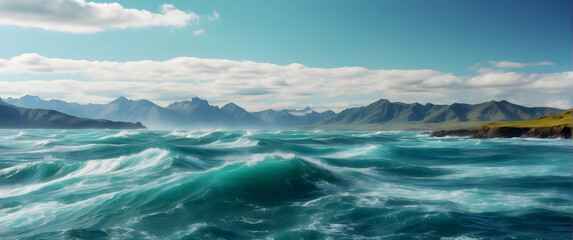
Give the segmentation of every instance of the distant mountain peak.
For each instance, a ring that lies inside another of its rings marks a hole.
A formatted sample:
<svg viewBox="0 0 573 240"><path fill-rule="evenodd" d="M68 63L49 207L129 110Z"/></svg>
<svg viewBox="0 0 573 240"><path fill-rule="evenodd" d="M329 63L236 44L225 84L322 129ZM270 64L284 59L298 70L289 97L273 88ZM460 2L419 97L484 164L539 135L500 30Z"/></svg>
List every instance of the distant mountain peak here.
<svg viewBox="0 0 573 240"><path fill-rule="evenodd" d="M221 110L232 113L237 112L247 112L246 110L232 102L225 104L221 109Z"/></svg>
<svg viewBox="0 0 573 240"><path fill-rule="evenodd" d="M236 103L230 102L226 104L225 103L224 107L228 106L231 107L238 107L238 105L234 104Z"/></svg>
<svg viewBox="0 0 573 240"><path fill-rule="evenodd" d="M200 98L196 96L192 98L191 103L203 103L208 104L208 101Z"/></svg>
<svg viewBox="0 0 573 240"><path fill-rule="evenodd" d="M232 102L226 104L220 109L227 111L234 111L238 110L245 111L242 107L239 106Z"/></svg>
<svg viewBox="0 0 573 240"><path fill-rule="evenodd" d="M141 100L137 100L136 102L148 105L154 105L156 104L146 99L139 99Z"/></svg>
<svg viewBox="0 0 573 240"><path fill-rule="evenodd" d="M40 97L31 95L27 95L23 96L19 99L24 100L26 100L31 101L29 100L37 101L41 101L42 99Z"/></svg>
<svg viewBox="0 0 573 240"><path fill-rule="evenodd" d="M111 102L125 102L130 100L126 98L127 97L122 96L120 97L119 97L113 101Z"/></svg>

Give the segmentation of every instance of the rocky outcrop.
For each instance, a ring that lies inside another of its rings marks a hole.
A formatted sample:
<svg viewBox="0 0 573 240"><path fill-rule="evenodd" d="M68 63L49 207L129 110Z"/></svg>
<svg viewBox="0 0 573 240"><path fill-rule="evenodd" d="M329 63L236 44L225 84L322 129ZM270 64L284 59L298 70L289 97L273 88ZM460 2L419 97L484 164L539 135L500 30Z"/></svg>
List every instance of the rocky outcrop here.
<svg viewBox="0 0 573 240"><path fill-rule="evenodd" d="M444 130L429 132L428 133L430 137L445 137L449 136L460 137L470 137L477 133L477 130L469 130L464 129L460 130Z"/></svg>
<svg viewBox="0 0 573 240"><path fill-rule="evenodd" d="M473 134L472 138L504 138L523 137L546 138L556 138L571 139L572 133L571 127L565 126L541 127L492 127L485 125Z"/></svg>

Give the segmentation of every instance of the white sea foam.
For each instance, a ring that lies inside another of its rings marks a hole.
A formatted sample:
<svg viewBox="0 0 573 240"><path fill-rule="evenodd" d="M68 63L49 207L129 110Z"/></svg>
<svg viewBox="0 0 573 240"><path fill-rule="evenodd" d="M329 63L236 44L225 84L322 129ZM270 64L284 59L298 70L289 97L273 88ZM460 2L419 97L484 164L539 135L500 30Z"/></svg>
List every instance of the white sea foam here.
<svg viewBox="0 0 573 240"><path fill-rule="evenodd" d="M38 226L44 225L59 217L58 221L74 221L71 219L66 219L66 217L74 214L68 214L78 212L87 214L91 212L104 202L113 198L118 192L104 194L70 204L64 204L59 202L53 201L30 204L21 208L17 211L7 213L0 215L0 233L4 230L11 228L16 228L33 225Z"/></svg>
<svg viewBox="0 0 573 240"><path fill-rule="evenodd" d="M462 189L453 191L423 188L417 188L405 185L389 184L382 186L378 186L375 190L371 190L367 193L356 195L362 198L368 198L377 197L407 199L415 200L415 202L432 201L444 201L454 203L468 212L482 212L509 211L533 208L533 207L546 208L564 211L571 211L573 206L547 206L535 200L541 195L538 194L511 193L491 190L477 189ZM431 208L428 210L447 210L448 206L442 204L436 205L430 205L416 204L416 207Z"/></svg>
<svg viewBox="0 0 573 240"><path fill-rule="evenodd" d="M142 131L136 130L122 130L116 134L105 136L98 139L101 140L112 138L118 138L130 136L139 134Z"/></svg>
<svg viewBox="0 0 573 240"><path fill-rule="evenodd" d="M452 237L441 237L440 240L478 240L482 238L473 238L463 235L462 236Z"/></svg>
<svg viewBox="0 0 573 240"><path fill-rule="evenodd" d="M242 137L232 142L224 142L220 140L218 140L214 142L204 146L202 147L222 148L237 148L252 147L257 145L259 141L253 140L251 140L247 138Z"/></svg>
<svg viewBox="0 0 573 240"><path fill-rule="evenodd" d="M175 130L177 131L173 131L167 135L170 136L182 137L190 139L202 138L214 133L218 131L217 130L209 131L200 130L186 131L181 131Z"/></svg>
<svg viewBox="0 0 573 240"><path fill-rule="evenodd" d="M22 195L39 190L44 187L70 179L80 177L85 177L109 174L114 172L118 174L126 174L149 169L160 165L163 169L170 167L171 161L165 161L169 151L158 149L148 149L138 154L116 158L100 160L91 160L86 162L80 169L60 178L51 181L40 183L22 186L18 188L8 187L10 188L0 187L0 199L3 198ZM16 166L10 168L2 169L0 173L7 173L14 170L17 172L22 170L35 164L41 164L45 162L35 162L33 163L27 163ZM161 163L167 163L162 166Z"/></svg>
<svg viewBox="0 0 573 240"><path fill-rule="evenodd" d="M329 236L333 236L342 237L346 239L353 239L362 238L359 236L355 236L348 233L355 228L347 224L342 224L334 223L324 224L324 220L320 217L315 215L312 223L305 227L305 229L317 231Z"/></svg>
<svg viewBox="0 0 573 240"><path fill-rule="evenodd" d="M242 216L241 217L241 221L249 224L257 224L265 222L263 221L265 220L259 219L249 218Z"/></svg>
<svg viewBox="0 0 573 240"><path fill-rule="evenodd" d="M443 179L458 179L462 180L465 178L487 178L489 179L495 177L514 177L537 176L544 176L550 174L554 176L571 176L571 173L559 173L561 166L555 166L547 165L531 167L532 166L502 166L496 167L468 165L457 165L455 166L441 166L441 168L453 171L455 173L436 177Z"/></svg>
<svg viewBox="0 0 573 240"><path fill-rule="evenodd" d="M60 146L47 148L43 148L35 150L16 151L15 153L47 153L62 152L66 152L84 150L90 149L94 147L100 145L104 145L102 144L82 144L84 145L70 146Z"/></svg>
<svg viewBox="0 0 573 240"><path fill-rule="evenodd" d="M291 160L295 158L296 156L295 154L291 153L286 154L281 152L275 152L275 153L255 154L252 156L250 156L246 162L246 166L253 166L268 159L274 159L278 158L286 160Z"/></svg>
<svg viewBox="0 0 573 240"><path fill-rule="evenodd" d="M197 223L189 225L183 230L177 231L168 238L173 239L185 239L186 236L193 233L199 229L203 227L209 226L208 225L208 224L204 222L200 223Z"/></svg>
<svg viewBox="0 0 573 240"><path fill-rule="evenodd" d="M340 152L330 154L325 156L325 157L334 158L342 158L346 159L347 158L351 158L359 156L364 156L368 155L377 149L378 147L374 145L367 145L363 147L353 147L347 150Z"/></svg>
<svg viewBox="0 0 573 240"><path fill-rule="evenodd" d="M56 142L56 140L52 139L45 139L47 140L43 140L37 141L34 145L34 147L39 147L48 145L48 144Z"/></svg>

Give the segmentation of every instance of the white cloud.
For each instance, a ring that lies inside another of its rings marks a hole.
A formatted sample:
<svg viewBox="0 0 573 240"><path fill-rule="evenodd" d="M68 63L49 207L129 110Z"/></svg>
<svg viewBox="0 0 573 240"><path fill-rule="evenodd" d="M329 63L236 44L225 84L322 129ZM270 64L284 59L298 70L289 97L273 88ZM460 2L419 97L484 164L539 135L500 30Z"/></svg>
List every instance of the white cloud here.
<svg viewBox="0 0 573 240"><path fill-rule="evenodd" d="M486 71L488 72L483 72L479 75L471 78L468 81L468 85L472 86L487 87L502 86L506 86L525 83L524 82L527 80L524 75L525 74L512 72L492 71Z"/></svg>
<svg viewBox="0 0 573 240"><path fill-rule="evenodd" d="M562 73L542 74L539 75L537 74L533 75L538 79L529 86L535 88L548 89L552 89L573 88L573 72L566 72Z"/></svg>
<svg viewBox="0 0 573 240"><path fill-rule="evenodd" d="M179 57L163 61L153 61L149 60L120 62L102 61L92 61L44 57L36 53L27 53L8 59L0 59L0 74L31 74L44 75L48 74L69 75L77 74L87 76L94 79L113 80L139 80L172 81L191 80L197 82L207 81L232 85L243 86L245 82L254 82L262 84L266 87L280 86L312 85L318 87L327 85L345 87L355 87L368 86L359 92L399 87L406 83L418 84L429 78L443 76L448 77L452 76L437 71L424 69L420 70L371 70L359 67L329 68L312 68L299 64L292 64L284 66L266 63L260 63L249 61L236 61L220 59L204 59L192 57ZM351 90L342 88L338 91L346 92Z"/></svg>
<svg viewBox="0 0 573 240"><path fill-rule="evenodd" d="M522 63L518 62L502 61L496 62L498 61L489 61L490 64L496 67L501 68L522 68L528 66L538 66L555 65L555 63L547 61L540 62L534 63Z"/></svg>
<svg viewBox="0 0 573 240"><path fill-rule="evenodd" d="M211 21L215 21L220 19L220 15L215 11L214 10L213 15L211 15L207 16L208 20Z"/></svg>
<svg viewBox="0 0 573 240"><path fill-rule="evenodd" d="M571 101L571 99L548 99L550 100L546 100L539 105L540 106L548 106L557 108L566 109L571 108L573 105Z"/></svg>
<svg viewBox="0 0 573 240"><path fill-rule="evenodd" d="M35 53L30 53L7 59L0 59L0 96L4 97L31 94L47 98L62 98L69 101L105 102L121 95L136 99L144 98L161 103L184 100L197 95L214 103L224 103L232 101L252 111L273 108L306 106L310 102L320 109L330 106L340 109L351 106L358 101L366 102L384 98L394 101L443 103L498 100L505 99L524 99L519 103L537 106L546 99L562 103L570 100L569 96L573 89L573 72L546 74L528 74L482 68L475 76L459 76L429 69L411 70L373 70L360 67L314 68L295 63L283 66L267 63L186 57L179 57L163 61L148 60L119 62L48 58ZM10 75L20 75L18 79L31 78L35 81L10 81ZM46 80L60 78L77 80Z"/></svg>
<svg viewBox="0 0 573 240"><path fill-rule="evenodd" d="M467 69L474 70L478 70L480 68L481 64L482 63L478 62L474 64Z"/></svg>
<svg viewBox="0 0 573 240"><path fill-rule="evenodd" d="M194 22L196 24L200 18L196 13L182 11L169 4L163 4L161 7L161 13L152 13L146 10L131 9L127 9L118 3L103 3L87 2L84 0L59 0L55 1L35 0L0 0L0 25L10 25L14 26L38 28L54 31L73 33L94 33L114 29L137 28L159 26L165 26L182 27Z"/></svg>
<svg viewBox="0 0 573 240"><path fill-rule="evenodd" d="M451 74L445 74L447 75L442 75L433 77L426 79L421 84L427 87L444 87L453 86L461 84L461 82L460 78Z"/></svg>
<svg viewBox="0 0 573 240"><path fill-rule="evenodd" d="M200 30L193 31L193 35L196 36L198 36L204 33L204 29L198 29Z"/></svg>

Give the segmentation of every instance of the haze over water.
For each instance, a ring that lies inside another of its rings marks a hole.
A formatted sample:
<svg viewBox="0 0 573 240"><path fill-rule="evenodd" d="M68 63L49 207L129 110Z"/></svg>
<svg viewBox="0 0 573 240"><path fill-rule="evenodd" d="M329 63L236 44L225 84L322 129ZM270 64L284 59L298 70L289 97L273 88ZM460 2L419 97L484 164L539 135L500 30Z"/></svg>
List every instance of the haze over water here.
<svg viewBox="0 0 573 240"><path fill-rule="evenodd" d="M275 239L316 238L463 239L570 239L573 233L573 167L571 163L573 142L569 140L435 138L413 132L206 131L18 130L0 131L0 235L2 239L193 239L215 238L236 239L271 238Z"/></svg>

